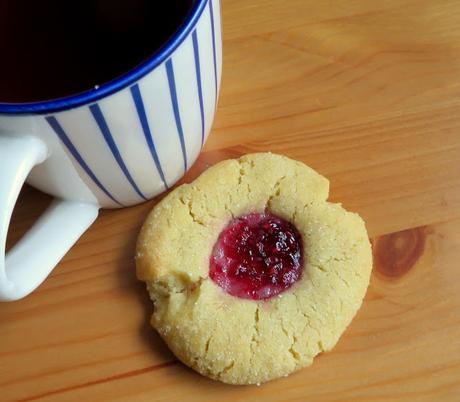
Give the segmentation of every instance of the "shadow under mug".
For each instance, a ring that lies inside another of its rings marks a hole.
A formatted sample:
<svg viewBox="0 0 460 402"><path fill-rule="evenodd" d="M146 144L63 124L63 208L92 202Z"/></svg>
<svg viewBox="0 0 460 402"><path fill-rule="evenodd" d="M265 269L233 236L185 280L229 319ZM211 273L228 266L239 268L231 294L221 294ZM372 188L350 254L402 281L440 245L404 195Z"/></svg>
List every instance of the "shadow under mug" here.
<svg viewBox="0 0 460 402"><path fill-rule="evenodd" d="M69 249L97 217L99 208L118 208L142 203L166 190L182 177L198 156L210 130L218 100L222 61L221 20L219 0L196 0L187 18L171 39L144 63L126 74L94 90L57 100L23 104L0 104L0 301L16 300L25 296L38 287ZM6 237L13 209L24 181L56 198L24 237L5 255Z"/></svg>

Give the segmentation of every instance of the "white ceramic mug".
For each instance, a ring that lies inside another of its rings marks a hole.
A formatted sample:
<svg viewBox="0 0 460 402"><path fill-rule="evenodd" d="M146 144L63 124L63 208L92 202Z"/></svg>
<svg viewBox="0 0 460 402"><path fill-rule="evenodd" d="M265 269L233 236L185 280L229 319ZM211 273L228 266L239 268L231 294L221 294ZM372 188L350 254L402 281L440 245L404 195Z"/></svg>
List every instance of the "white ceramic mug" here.
<svg viewBox="0 0 460 402"><path fill-rule="evenodd" d="M188 17L173 37L143 64L111 82L91 91L57 100L23 104L0 103L0 300L14 300L24 297L36 288L47 276L69 249L97 217L99 208L117 208L141 203L164 191L182 177L196 159L210 130L217 102L221 74L222 52L220 8L219 0L196 0ZM23 238L5 255L6 236L13 209L24 181L57 198Z"/></svg>

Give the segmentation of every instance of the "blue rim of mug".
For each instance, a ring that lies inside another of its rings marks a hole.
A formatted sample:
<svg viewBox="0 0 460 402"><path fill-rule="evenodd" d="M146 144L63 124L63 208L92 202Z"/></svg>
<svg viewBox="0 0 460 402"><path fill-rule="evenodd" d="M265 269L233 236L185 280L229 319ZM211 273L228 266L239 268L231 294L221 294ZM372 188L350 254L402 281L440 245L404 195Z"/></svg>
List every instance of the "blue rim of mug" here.
<svg viewBox="0 0 460 402"><path fill-rule="evenodd" d="M155 52L146 60L137 66L127 72L108 82L103 84L96 88L65 97L50 100L26 103L4 103L0 102L0 114L46 114L70 109L97 101L127 87L142 78L167 59L182 42L186 39L197 23L209 0L195 0L195 1L185 20L178 29L160 49Z"/></svg>

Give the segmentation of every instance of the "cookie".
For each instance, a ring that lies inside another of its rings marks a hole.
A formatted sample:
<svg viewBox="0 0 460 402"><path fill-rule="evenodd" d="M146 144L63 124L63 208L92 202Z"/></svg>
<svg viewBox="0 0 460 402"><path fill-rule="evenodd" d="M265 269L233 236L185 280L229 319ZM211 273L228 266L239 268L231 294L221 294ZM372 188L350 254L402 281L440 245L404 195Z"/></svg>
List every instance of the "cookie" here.
<svg viewBox="0 0 460 402"><path fill-rule="evenodd" d="M180 360L203 375L231 384L249 384L260 383L283 376L311 364L316 355L332 349L360 307L368 285L372 266L371 248L363 221L357 214L348 212L339 205L328 202L328 181L306 165L283 156L267 153L245 155L237 160L224 161L210 168L192 183L178 187L157 204L144 223L137 242L136 263L138 278L146 282L154 307L151 323Z"/></svg>

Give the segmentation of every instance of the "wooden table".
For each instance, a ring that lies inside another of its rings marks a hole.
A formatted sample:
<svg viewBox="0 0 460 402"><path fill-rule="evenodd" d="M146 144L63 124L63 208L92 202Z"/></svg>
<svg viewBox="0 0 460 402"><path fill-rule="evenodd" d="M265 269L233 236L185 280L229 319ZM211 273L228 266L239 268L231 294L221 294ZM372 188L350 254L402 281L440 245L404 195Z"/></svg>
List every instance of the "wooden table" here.
<svg viewBox="0 0 460 402"><path fill-rule="evenodd" d="M374 247L375 264L371 284L362 308L334 350L318 357L313 366L284 379L261 386L231 387L202 377L178 363L147 323L152 309L144 288L135 278L133 257L136 234L155 201L124 210L104 212L36 293L21 301L0 304L0 401L12 401L205 401L337 401L460 401L460 3L456 0L319 1L305 0L223 0L224 67L221 97L214 127L203 153L184 181L190 181L207 166L221 159L256 151L274 151L303 161L331 179L331 198L365 217ZM49 203L50 198L26 186L19 201L10 232L9 245L13 244Z"/></svg>

